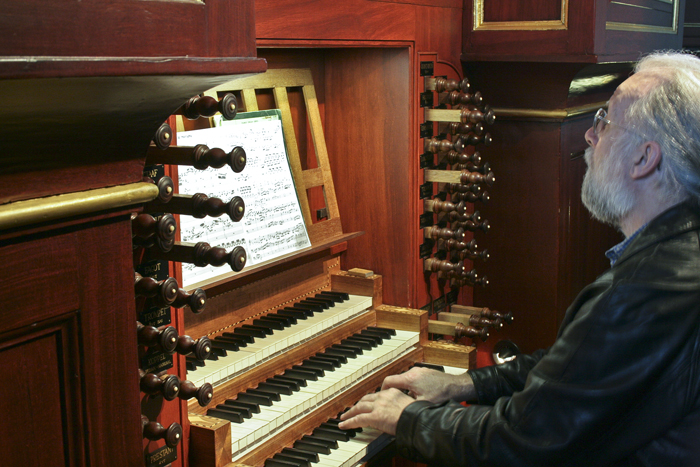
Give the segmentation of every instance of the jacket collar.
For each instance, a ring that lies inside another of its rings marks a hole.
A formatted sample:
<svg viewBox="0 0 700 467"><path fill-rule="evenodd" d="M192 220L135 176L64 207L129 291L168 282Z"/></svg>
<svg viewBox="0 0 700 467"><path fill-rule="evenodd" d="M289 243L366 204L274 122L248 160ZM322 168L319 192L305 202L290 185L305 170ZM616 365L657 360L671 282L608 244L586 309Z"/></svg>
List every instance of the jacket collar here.
<svg viewBox="0 0 700 467"><path fill-rule="evenodd" d="M672 207L665 211L648 223L644 229L636 236L622 254L615 264L619 264L640 251L669 238L691 230L695 230L700 229L700 207L696 202L686 201Z"/></svg>

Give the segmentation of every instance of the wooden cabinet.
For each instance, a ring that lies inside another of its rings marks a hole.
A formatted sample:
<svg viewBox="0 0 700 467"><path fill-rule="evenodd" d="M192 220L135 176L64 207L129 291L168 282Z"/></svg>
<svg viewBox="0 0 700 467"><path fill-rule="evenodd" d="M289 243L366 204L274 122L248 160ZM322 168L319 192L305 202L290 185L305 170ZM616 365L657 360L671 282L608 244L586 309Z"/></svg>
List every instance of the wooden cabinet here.
<svg viewBox="0 0 700 467"><path fill-rule="evenodd" d="M0 197L0 297L4 303L0 328L3 378L1 384L3 420L0 424L2 465L143 466L145 449L142 439L130 215L155 196L154 186L141 182L146 151L157 128L190 97L237 75L265 71L265 61L255 58L253 0L164 1L94 0L75 2L40 0L17 2L3 0L0 22L5 35L0 48ZM178 462L185 457L181 449Z"/></svg>

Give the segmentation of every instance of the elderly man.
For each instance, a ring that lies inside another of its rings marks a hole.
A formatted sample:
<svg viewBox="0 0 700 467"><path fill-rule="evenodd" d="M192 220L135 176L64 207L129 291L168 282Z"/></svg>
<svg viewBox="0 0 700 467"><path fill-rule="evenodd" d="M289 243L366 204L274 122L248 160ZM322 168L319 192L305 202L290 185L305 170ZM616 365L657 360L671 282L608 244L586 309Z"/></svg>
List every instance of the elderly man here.
<svg viewBox="0 0 700 467"><path fill-rule="evenodd" d="M700 466L700 177L700 61L690 54L663 53L647 56L638 63L635 74L621 84L610 99L607 113L602 109L595 115L593 127L586 132L588 171L583 183L582 200L595 218L618 227L627 239L606 253L613 266L583 290L569 308L553 347L501 365L472 370L459 377L419 368L386 379L380 392L366 396L343 416L342 429L368 425L396 435L397 451L405 457L435 465L560 466ZM475 402L466 408L454 401Z"/></svg>

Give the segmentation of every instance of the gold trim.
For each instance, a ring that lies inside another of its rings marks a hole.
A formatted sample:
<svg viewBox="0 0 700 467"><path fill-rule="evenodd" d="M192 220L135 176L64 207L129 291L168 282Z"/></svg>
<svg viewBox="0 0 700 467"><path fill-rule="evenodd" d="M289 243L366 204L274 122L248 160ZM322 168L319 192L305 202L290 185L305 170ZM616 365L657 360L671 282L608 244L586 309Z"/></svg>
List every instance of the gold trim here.
<svg viewBox="0 0 700 467"><path fill-rule="evenodd" d="M611 22L606 22L606 30L611 30L635 32L662 33L663 34L678 34L679 16L679 0L673 0L673 14L672 25L667 27L665 26L657 26L631 23ZM637 7L637 5L629 5L633 6Z"/></svg>
<svg viewBox="0 0 700 467"><path fill-rule="evenodd" d="M488 30L495 31L518 30L530 30L534 31L549 30L568 30L568 0L561 0L561 20L523 21L511 21L485 22L484 17L483 0L474 0L473 7L473 31L480 31Z"/></svg>
<svg viewBox="0 0 700 467"><path fill-rule="evenodd" d="M21 201L0 205L0 230L15 228L27 225L52 221L95 212L148 202L158 197L159 190L155 184L140 182L133 184L104 188Z"/></svg>
<svg viewBox="0 0 700 467"><path fill-rule="evenodd" d="M554 109L550 110L534 109L500 108L492 108L497 118L524 118L562 120L578 116L588 113L592 113L603 107L607 107L607 101L580 106L562 109Z"/></svg>

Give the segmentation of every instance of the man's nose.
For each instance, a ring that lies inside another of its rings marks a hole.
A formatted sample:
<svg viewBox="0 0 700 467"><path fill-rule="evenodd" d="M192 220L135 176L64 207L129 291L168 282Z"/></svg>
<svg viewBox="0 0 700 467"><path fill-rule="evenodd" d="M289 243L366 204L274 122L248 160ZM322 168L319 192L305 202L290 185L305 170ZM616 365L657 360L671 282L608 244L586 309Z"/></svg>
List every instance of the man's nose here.
<svg viewBox="0 0 700 467"><path fill-rule="evenodd" d="M586 131L585 135L585 139L589 146L593 147L597 144L598 140L598 136L595 133L593 127L591 127Z"/></svg>

